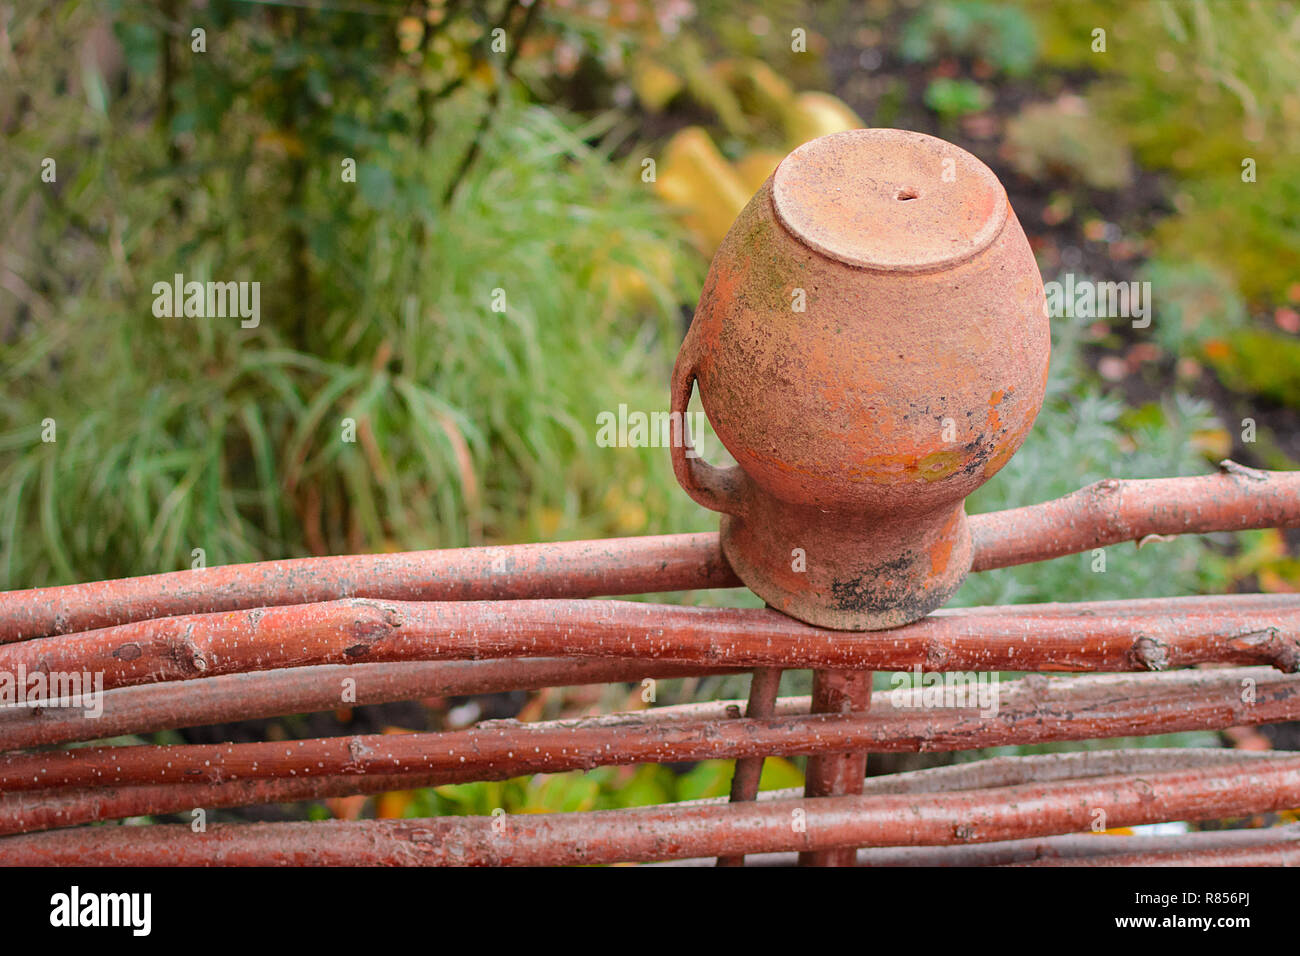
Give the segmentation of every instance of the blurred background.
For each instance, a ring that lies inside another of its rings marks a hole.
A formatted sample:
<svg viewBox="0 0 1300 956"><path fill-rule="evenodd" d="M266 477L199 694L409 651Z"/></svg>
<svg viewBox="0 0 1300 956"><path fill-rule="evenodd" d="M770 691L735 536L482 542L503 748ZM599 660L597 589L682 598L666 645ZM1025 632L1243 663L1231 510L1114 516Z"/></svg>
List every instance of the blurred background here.
<svg viewBox="0 0 1300 956"><path fill-rule="evenodd" d="M328 0L74 0L45 4L0 1L0 369L0 588L13 589L273 558L712 529L717 521L677 489L665 448L604 448L595 437L601 412L666 410L668 375L713 252L735 215L789 149L817 136L859 126L902 127L941 136L976 154L1002 178L1046 279L1150 282L1153 316L1145 329L1122 317L1056 317L1049 398L1023 450L967 504L973 512L1043 501L1100 478L1202 474L1224 457L1267 469L1300 466L1300 13L1291 2L1112 2L843 2ZM1104 574L1084 555L971 577L958 605L1300 588L1298 538L1262 531L1109 549ZM351 816L619 806L726 792L730 763L627 768L336 801L288 812ZM555 717L642 706L639 687L611 686L396 705L159 735L158 740L250 739L463 726L485 716ZM258 281L261 319L156 315L154 283ZM1297 746L1288 728L1176 736L1174 743ZM743 678L664 683L658 702L744 694ZM799 761L768 760L765 786L798 784ZM666 599L757 606L754 596L737 590ZM783 692L807 692L807 674L789 674Z"/></svg>

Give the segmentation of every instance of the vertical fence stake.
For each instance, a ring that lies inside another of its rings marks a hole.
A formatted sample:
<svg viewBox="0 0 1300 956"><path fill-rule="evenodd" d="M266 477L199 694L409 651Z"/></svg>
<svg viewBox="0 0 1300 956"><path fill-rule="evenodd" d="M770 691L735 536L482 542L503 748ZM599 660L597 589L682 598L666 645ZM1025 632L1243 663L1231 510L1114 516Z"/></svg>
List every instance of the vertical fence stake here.
<svg viewBox="0 0 1300 956"><path fill-rule="evenodd" d="M773 716L782 672L780 668L764 668L753 671L745 717L750 718L767 718ZM729 798L731 802L756 801L765 757L759 757L736 759ZM721 867L744 866L744 855L718 857L716 865Z"/></svg>
<svg viewBox="0 0 1300 956"><path fill-rule="evenodd" d="M842 714L870 709L873 672L867 671L856 672L817 670L814 674L811 712L816 713L831 713ZM811 755L807 763L805 796L810 797L862 793L866 767L866 753ZM855 866L857 848L847 847L824 850L800 852L798 861L800 866Z"/></svg>

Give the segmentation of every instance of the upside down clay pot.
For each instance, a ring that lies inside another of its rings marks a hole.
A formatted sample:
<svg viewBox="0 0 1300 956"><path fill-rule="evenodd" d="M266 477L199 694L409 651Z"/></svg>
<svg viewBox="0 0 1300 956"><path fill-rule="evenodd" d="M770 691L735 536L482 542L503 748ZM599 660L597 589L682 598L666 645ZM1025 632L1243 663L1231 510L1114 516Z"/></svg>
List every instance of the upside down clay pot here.
<svg viewBox="0 0 1300 956"><path fill-rule="evenodd" d="M824 136L791 152L737 218L715 256L672 376L673 411L684 413L697 383L705 413L737 465L720 469L676 446L672 455L678 482L699 504L722 513L722 548L740 579L771 606L808 623L836 629L871 630L903 625L927 614L950 598L969 571L973 551L963 500L1004 465L1024 439L1043 401L1050 349L1043 285L1026 237L996 176L974 156L938 138L901 130L865 129Z"/></svg>

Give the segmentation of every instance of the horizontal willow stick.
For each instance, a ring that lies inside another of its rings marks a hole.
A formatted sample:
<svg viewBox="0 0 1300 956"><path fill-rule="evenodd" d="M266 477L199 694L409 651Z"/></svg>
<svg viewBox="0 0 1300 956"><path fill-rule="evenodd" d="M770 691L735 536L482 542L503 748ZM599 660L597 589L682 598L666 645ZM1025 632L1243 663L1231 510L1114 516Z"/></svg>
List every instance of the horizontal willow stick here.
<svg viewBox="0 0 1300 956"><path fill-rule="evenodd" d="M708 667L825 668L843 670L1160 670L1200 663L1270 664L1287 673L1300 669L1300 595L1280 595L1276 601L1229 595L1144 601L1136 609L1119 601L944 610L906 626L881 632L851 633L818 629L768 609L701 608L628 602L555 600L421 603L354 600L165 618L0 646L0 672L100 674L104 688L323 664L561 656L672 660Z"/></svg>
<svg viewBox="0 0 1300 956"><path fill-rule="evenodd" d="M1225 460L1216 474L1193 477L1129 480L1106 479L1054 501L971 517L975 571L1024 564L1153 536L1300 526L1300 471L1283 472L1256 470Z"/></svg>
<svg viewBox="0 0 1300 956"><path fill-rule="evenodd" d="M1300 846L1300 823L1281 826L1245 829L1196 831L1184 834L1123 836L1106 833L1070 834L977 844L917 847L878 847L858 850L856 865L874 867L977 867L1032 864L1036 861L1148 856L1166 859L1177 853L1274 847L1280 845ZM749 866L793 866L798 858L793 852L751 855L746 861ZM713 865L713 859L705 857L656 864L667 867L704 867Z"/></svg>
<svg viewBox="0 0 1300 956"><path fill-rule="evenodd" d="M1049 858L1013 865L1020 866L1050 867L1289 867L1300 865L1300 840L1286 839L1273 843L1217 848L1191 848L1167 852L1151 851L1089 857L1071 857Z"/></svg>
<svg viewBox="0 0 1300 956"><path fill-rule="evenodd" d="M319 602L354 597L400 600L445 601L591 597L739 586L739 582L722 555L717 534L699 533L378 554L319 557L211 567L122 579L0 593L0 643L86 630L167 616Z"/></svg>
<svg viewBox="0 0 1300 956"><path fill-rule="evenodd" d="M75 748L66 751L0 755L0 806L23 790L47 793L55 789L380 774L443 775L441 782L502 779L534 773L589 769L597 766L822 753L941 751L1245 725L1300 718L1300 680L1259 671L1196 671L1118 678L1107 675L1051 679L1036 675L1000 687L995 713L980 703L948 708L911 706L904 690L881 695L869 712L806 715L807 699L782 699L773 718L726 718L730 701L576 720L534 723L497 721L465 731L223 744Z"/></svg>
<svg viewBox="0 0 1300 956"><path fill-rule="evenodd" d="M730 587L741 584L723 556L717 533L701 533L384 554L307 558L169 572L134 578L0 593L0 643L87 630L159 617L328 601L352 597L420 601L574 598ZM1196 477L1103 481L1057 500L970 518L976 571L1031 562L1150 536L1300 526L1300 472L1258 471L1225 461L1217 474Z"/></svg>
<svg viewBox="0 0 1300 956"><path fill-rule="evenodd" d="M551 687L729 673L735 669L709 668L669 661L641 661L612 658L525 658L504 660L407 662L300 667L120 688L104 692L101 715L95 716L75 707L0 707L0 750L27 748L46 744L94 740L173 729L439 696L457 696Z"/></svg>
<svg viewBox="0 0 1300 956"><path fill-rule="evenodd" d="M900 846L978 843L1089 830L1101 813L1109 827L1275 811L1300 806L1300 756L1213 767L1146 774L1139 779L1117 776L939 794L841 796L684 807L666 806L627 810L479 817L218 825L196 834L187 826L81 828L0 838L0 865L417 865L578 865L786 851L812 851L847 846Z"/></svg>

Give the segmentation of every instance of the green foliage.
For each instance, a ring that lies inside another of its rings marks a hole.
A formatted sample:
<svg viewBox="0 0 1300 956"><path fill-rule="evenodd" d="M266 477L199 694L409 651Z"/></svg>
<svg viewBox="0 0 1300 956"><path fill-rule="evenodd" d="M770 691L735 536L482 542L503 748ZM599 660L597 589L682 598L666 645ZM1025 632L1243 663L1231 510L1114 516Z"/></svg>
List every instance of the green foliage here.
<svg viewBox="0 0 1300 956"><path fill-rule="evenodd" d="M997 476L968 499L967 511L973 513L1027 505L1063 495L1102 478L1144 478L1196 474L1207 470L1193 443L1194 435L1215 425L1205 403L1176 393L1125 427L1123 400L1103 393L1090 379L1079 353L1081 331L1089 320L1053 319L1054 347L1046 399L1037 420L1024 445ZM1191 593L1221 588L1227 581L1211 579L1206 539L1193 535L1139 549L1128 543L1105 548L1105 572L1093 571L1094 559L1090 552L1036 564L970 575L951 604L957 606L1058 601L1126 599Z"/></svg>
<svg viewBox="0 0 1300 956"><path fill-rule="evenodd" d="M1294 239L1300 232L1300 154L1272 155L1256 159L1265 172L1256 183L1241 183L1240 159L1220 173L1187 180L1176 200L1184 211L1163 221L1153 233L1165 256L1187 260L1197 259L1222 266L1230 273L1244 296L1253 301L1283 301L1286 290L1300 272L1300 246ZM1251 154L1273 153L1271 147L1251 147Z"/></svg>
<svg viewBox="0 0 1300 956"><path fill-rule="evenodd" d="M0 359L7 371L0 427L0 587L32 586L190 567L193 548L204 548L208 565L294 555L682 529L704 520L677 489L664 450L596 448L596 414L625 402L633 409L662 410L680 323L678 304L698 289L700 265L629 163L614 162L602 142L609 121L578 122L502 95L482 136L479 124L493 102L469 87L430 106L428 142L409 129L425 80L374 60L388 43L373 27L330 15L275 45L239 20L228 24L221 56L192 57L194 106L177 111L165 132L138 120L164 92L155 69L107 108L58 97L62 75L43 78L36 53L24 64L33 120L5 141L14 166L38 170L43 155L60 157L57 189L25 176L0 186L0 207L9 222L30 224L13 256L19 302L6 298ZM237 318L155 318L152 286L181 272L187 280L260 281L262 324L245 330ZM357 183L343 181L343 158L357 158ZM46 418L57 423L57 442L40 440ZM143 37L148 27L127 23L118 33ZM23 41L43 43L36 18ZM129 57L149 62L142 41ZM165 158L180 149L176 172Z"/></svg>
<svg viewBox="0 0 1300 956"><path fill-rule="evenodd" d="M1121 189L1132 182L1131 158L1122 137L1078 97L1068 96L1054 102L1030 104L1007 123L1005 147L1013 166L1030 179L1040 180L1048 176L1063 176L1096 189Z"/></svg>
<svg viewBox="0 0 1300 956"><path fill-rule="evenodd" d="M972 81L964 79L958 80L940 76L929 83L924 94L925 105L946 121L987 109L992 102L992 95L983 87Z"/></svg>
<svg viewBox="0 0 1300 956"><path fill-rule="evenodd" d="M1172 356L1188 356L1198 354L1206 342L1243 327L1247 320L1246 307L1230 278L1214 267L1195 262L1184 263L1157 258L1144 264L1138 278L1151 283L1153 308L1152 332L1158 343Z"/></svg>
<svg viewBox="0 0 1300 956"><path fill-rule="evenodd" d="M1278 403L1300 410L1300 341L1294 338L1266 331L1245 329L1232 332L1226 336L1222 347L1206 349L1206 357L1226 387L1244 394L1256 394Z"/></svg>
<svg viewBox="0 0 1300 956"><path fill-rule="evenodd" d="M639 177L638 157L614 158L620 134L613 116L584 120L527 104L497 59L483 56L486 32L511 5L466 4L450 21L421 23L396 6L390 16L210 0L204 22L221 43L191 57L154 5L103 0L21 11L5 22L9 57L0 102L7 166L28 171L57 156L57 184L18 174L0 182L7 246L0 292L0 361L7 373L0 413L0 588L31 586L188 567L196 547L210 564L294 555L717 527L677 489L664 449L598 449L593 442L598 411L663 409L683 303L697 295L703 268ZM1202 265L1170 266L1192 252L1217 259L1248 294L1273 292L1299 272L1300 173L1294 91L1300 79L1291 9L1249 2L1222 16L1210 4L1082 4L1048 45L1119 79L1097 89L1091 114L1119 122L1126 144L1096 121L1027 111L1008 133L1023 172L1069 170L1100 189L1127 183L1128 148L1180 177L1179 213L1158 234L1168 252L1147 271L1157 290L1155 336L1176 355L1226 333L1231 354L1209 353L1226 384L1300 404L1296 343L1239 329L1245 311L1229 280ZM1193 437L1213 425L1204 405L1176 395L1131 414L1087 376L1075 324L1058 320L1048 400L1023 449L970 503L972 513L1042 501L1103 477L1147 477L1204 471ZM1217 589L1235 571L1198 537L1143 548L1110 547L1106 573L1093 572L1091 554L971 576L953 604L1121 598ZM408 815L558 812L637 806L726 795L732 762L704 761L682 775L653 764L420 790ZM985 2L928 3L905 27L901 51L910 62L969 56L1013 77L1029 73L1039 50L1026 12ZM190 280L257 280L263 287L261 326L242 330L237 318L155 318L152 287L180 273ZM641 50L630 29L617 37L567 9L542 45L558 59L617 58ZM788 50L787 15L763 34L713 0L701 12L739 52L781 51L780 76L822 68ZM990 91L971 80L935 78L924 103L946 121L988 108ZM105 19L121 47L121 68L83 58L73 42ZM762 789L800 786L803 775L792 761L766 760ZM892 80L878 100L877 124L903 109L907 85ZM700 698L743 693L743 676L691 683ZM1088 52L1089 27L1113 23L1111 53L1099 60ZM525 57L517 71L531 92L557 72ZM656 50L690 58L694 48L673 38L682 4ZM1258 160L1259 182L1241 182L1242 150ZM732 591L705 600L758 606L752 593ZM805 672L786 674L785 694L807 689ZM343 160L356 159L356 182L341 177ZM47 418L57 425L57 441L42 441Z"/></svg>
<svg viewBox="0 0 1300 956"><path fill-rule="evenodd" d="M1247 299L1282 298L1281 292L1300 274L1300 246L1293 240L1300 226L1300 124L1296 120L1295 90L1300 86L1300 10L1293 4L1246 0L1239 2L1121 3L1084 0L1067 4L1023 4L1047 37L1046 54L1053 63L1099 70L1104 78L1088 93L1094 111L1112 121L1146 167L1169 170L1178 178L1177 211L1155 233L1164 258L1211 262L1231 275ZM1107 32L1106 52L1092 53L1092 30L1102 26ZM1243 161L1255 160L1255 182L1244 181Z"/></svg>
<svg viewBox="0 0 1300 956"><path fill-rule="evenodd" d="M734 769L733 761L711 760L695 764L690 770L679 775L667 766L650 764L633 767L602 767L591 771L533 775L504 781L448 785L416 791L405 812L409 818L445 815L491 815L498 807L509 813L554 813L626 808L726 796ZM764 761L760 790L784 789L803 786L803 773L787 759L770 757Z"/></svg>
<svg viewBox="0 0 1300 956"><path fill-rule="evenodd" d="M929 62L942 55L969 56L983 60L998 70L1013 76L1023 76L1029 73L1038 58L1038 43L1033 23L1022 11L1014 7L973 0L962 2L941 2L928 4L904 26L900 41L900 50L905 60L913 62Z"/></svg>

